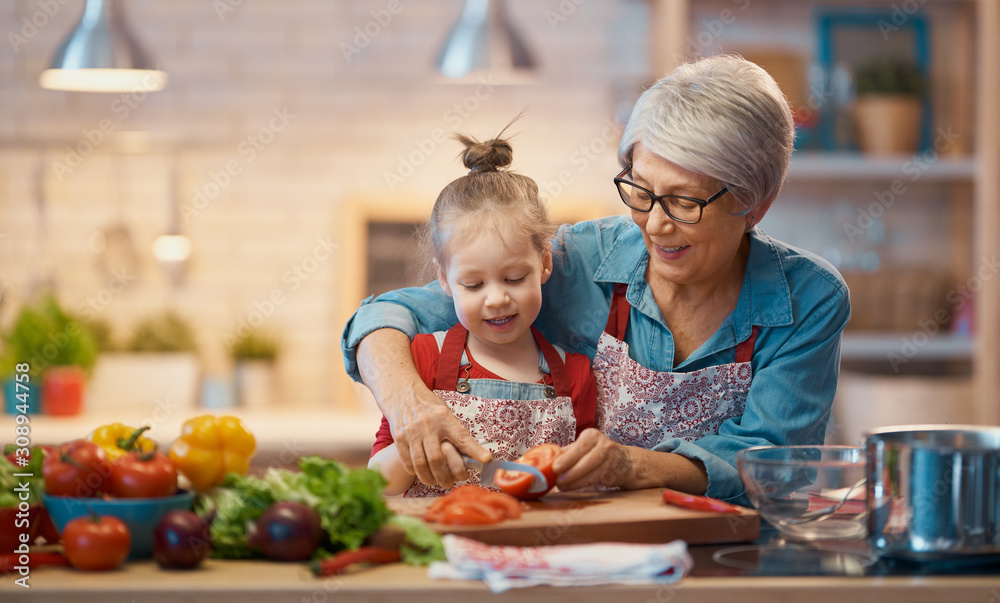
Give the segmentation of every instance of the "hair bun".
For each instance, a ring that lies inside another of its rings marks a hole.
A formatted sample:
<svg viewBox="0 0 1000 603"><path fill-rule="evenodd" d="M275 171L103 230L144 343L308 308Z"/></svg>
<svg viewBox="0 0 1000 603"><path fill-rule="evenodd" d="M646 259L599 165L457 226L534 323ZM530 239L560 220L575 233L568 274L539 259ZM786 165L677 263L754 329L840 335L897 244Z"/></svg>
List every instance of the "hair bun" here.
<svg viewBox="0 0 1000 603"><path fill-rule="evenodd" d="M466 147L460 156L465 166L472 172L495 172L507 167L512 163L513 151L512 146L505 139L495 138L487 141L481 142L464 135L457 135L456 139Z"/></svg>

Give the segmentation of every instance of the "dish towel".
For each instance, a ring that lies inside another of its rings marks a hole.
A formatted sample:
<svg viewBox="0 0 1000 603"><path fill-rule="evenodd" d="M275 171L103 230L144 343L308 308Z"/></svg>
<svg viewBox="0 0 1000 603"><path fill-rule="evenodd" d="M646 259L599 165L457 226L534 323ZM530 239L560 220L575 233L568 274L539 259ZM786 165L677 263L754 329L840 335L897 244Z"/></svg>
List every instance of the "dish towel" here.
<svg viewBox="0 0 1000 603"><path fill-rule="evenodd" d="M439 579L484 580L492 592L501 592L511 588L539 585L568 586L588 586L606 584L666 584L678 581L693 568L693 561L687 550L686 542L679 540L664 544L602 543L528 547L487 545L474 540L454 535L444 535L443 540L447 561L433 562L429 568L429 577Z"/></svg>

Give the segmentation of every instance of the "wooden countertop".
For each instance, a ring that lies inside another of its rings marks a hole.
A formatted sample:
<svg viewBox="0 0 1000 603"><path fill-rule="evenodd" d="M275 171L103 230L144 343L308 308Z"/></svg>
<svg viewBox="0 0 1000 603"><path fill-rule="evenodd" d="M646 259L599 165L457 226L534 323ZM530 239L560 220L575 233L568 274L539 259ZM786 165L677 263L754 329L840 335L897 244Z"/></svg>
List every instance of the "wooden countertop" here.
<svg viewBox="0 0 1000 603"><path fill-rule="evenodd" d="M1000 576L774 577L689 577L673 586L615 586L576 588L531 587L493 594L479 581L430 580L425 569L397 564L363 570L344 577L314 578L303 564L284 564L255 561L210 561L195 571L168 571L159 569L153 561L133 562L114 572L88 573L62 568L39 567L31 571L28 590L16 585L10 575L0 581L0 599L7 603L198 603L303 603L332 601L434 603L480 600L555 603L562 601L577 603L616 601L640 603L650 601L677 603L721 601L739 603L795 601L842 603L876 599L881 602L930 603L969 601L988 603L1000 601Z"/></svg>

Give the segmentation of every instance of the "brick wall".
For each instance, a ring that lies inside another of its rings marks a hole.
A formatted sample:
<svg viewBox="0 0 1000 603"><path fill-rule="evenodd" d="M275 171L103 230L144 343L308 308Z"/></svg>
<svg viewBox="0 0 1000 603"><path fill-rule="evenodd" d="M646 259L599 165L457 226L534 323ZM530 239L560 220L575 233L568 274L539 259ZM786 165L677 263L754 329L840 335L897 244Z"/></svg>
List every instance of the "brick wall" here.
<svg viewBox="0 0 1000 603"><path fill-rule="evenodd" d="M513 18L537 56L540 76L533 83L504 86L485 78L462 84L446 82L432 70L434 58L460 8L459 1L315 0L128 0L124 4L134 33L171 78L165 91L147 94L85 94L41 90L36 79L82 11L83 0L16 0L0 3L0 30L6 38L0 56L0 273L4 294L0 318L7 325L21 303L49 280L69 308L90 308L122 335L142 317L167 307L175 308L196 326L204 373L224 377L231 369L223 339L256 312L266 313L264 327L279 331L286 344L279 365L283 405L349 405L338 344L344 318L360 299L344 299L345 278L355 278L356 248L346 243L352 206L403 201L427 208L445 183L460 174L456 144L442 138L456 130L487 137L527 106L529 112L516 128L514 169L538 179L554 208L572 214L574 205L594 203L608 213L619 211L608 181L615 170L615 115L632 102L647 76L645 3L634 0L611 2L515 0L508 4ZM138 260L125 288L109 287L115 277L100 268L94 234L120 221L128 226ZM182 210L181 227L194 246L185 281L175 286L151 253L153 240L169 228L174 196ZM268 299L277 290L282 301L268 314Z"/></svg>

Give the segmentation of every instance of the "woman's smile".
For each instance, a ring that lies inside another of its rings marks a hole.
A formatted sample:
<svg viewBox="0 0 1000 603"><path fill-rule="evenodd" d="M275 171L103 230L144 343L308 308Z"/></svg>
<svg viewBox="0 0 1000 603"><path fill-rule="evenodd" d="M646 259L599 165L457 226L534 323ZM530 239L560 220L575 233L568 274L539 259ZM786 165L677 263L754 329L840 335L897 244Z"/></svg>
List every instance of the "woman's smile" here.
<svg viewBox="0 0 1000 603"><path fill-rule="evenodd" d="M691 248L691 245L668 247L658 245L655 245L655 249L658 257L664 260L670 261L677 260L685 256Z"/></svg>

